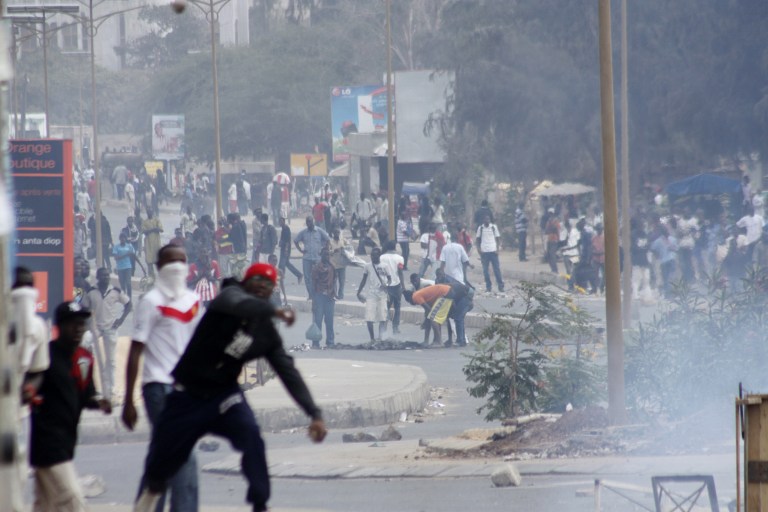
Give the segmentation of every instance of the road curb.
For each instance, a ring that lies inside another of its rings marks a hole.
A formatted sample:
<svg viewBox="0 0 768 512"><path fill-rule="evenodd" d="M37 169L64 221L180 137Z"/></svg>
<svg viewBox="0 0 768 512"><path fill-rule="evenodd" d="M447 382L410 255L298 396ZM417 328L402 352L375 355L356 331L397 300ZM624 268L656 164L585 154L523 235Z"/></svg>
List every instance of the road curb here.
<svg viewBox="0 0 768 512"><path fill-rule="evenodd" d="M385 425L396 421L403 412L410 414L423 410L429 400L429 386L426 375L422 369L415 366L351 361L327 359L298 359L297 364L323 413L326 424L332 428L355 428ZM276 378L264 386L250 389L245 392L248 401L256 416L263 431L271 432L306 427L309 421L307 417L283 389L282 384ZM99 444L144 441L149 440L149 425L146 419L143 406L137 405L139 420L134 431L127 431L120 419L122 407L115 407L112 415L108 416L96 411L84 411L80 424L79 441L85 444ZM344 399L345 390L357 390L357 398Z"/></svg>

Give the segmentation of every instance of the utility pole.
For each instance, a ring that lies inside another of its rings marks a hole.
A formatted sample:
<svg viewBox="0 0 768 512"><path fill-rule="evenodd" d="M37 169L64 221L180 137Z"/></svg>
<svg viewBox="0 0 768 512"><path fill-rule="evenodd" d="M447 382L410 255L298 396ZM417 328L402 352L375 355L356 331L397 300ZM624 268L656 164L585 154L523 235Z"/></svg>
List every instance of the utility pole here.
<svg viewBox="0 0 768 512"><path fill-rule="evenodd" d="M387 171L389 231L390 239L395 240L395 205L394 182L393 123L393 108L392 104L393 100L392 89L392 50L391 27L391 0L387 0L386 6L387 60Z"/></svg>
<svg viewBox="0 0 768 512"><path fill-rule="evenodd" d="M599 46L602 144L603 184L605 215L605 254L606 300L606 324L608 363L608 384L609 420L612 425L619 425L626 422L624 379L624 350L621 311L620 276L619 258L615 144L613 76L611 45L610 8L610 0L598 0L599 10Z"/></svg>
<svg viewBox="0 0 768 512"><path fill-rule="evenodd" d="M18 369L9 345L9 311L10 299L8 278L10 270L9 265L10 257L9 253L11 230L0 227L0 295L3 299L0 303L0 512L9 512L21 504L23 498L20 486L19 470L20 454L17 435L20 391ZM10 198L7 193L10 189L9 174L5 166L5 145L0 145L0 215L8 215L11 211ZM3 42L0 50L6 54L0 58L0 81L6 82L12 78L11 64L8 60L7 48ZM0 132L5 137L7 133L7 119L5 101L5 95L0 95ZM0 28L0 34L5 42L4 29ZM5 218L4 226L8 226L11 222ZM4 6L0 0L0 13Z"/></svg>
<svg viewBox="0 0 768 512"><path fill-rule="evenodd" d="M623 305L623 326L625 330L631 328L632 314L632 266L630 222L631 218L630 195L628 123L628 87L627 0L622 0L621 9L621 28L622 32L621 39L621 168L622 184L621 188L622 198L622 230L621 237L624 256L624 270L622 278Z"/></svg>

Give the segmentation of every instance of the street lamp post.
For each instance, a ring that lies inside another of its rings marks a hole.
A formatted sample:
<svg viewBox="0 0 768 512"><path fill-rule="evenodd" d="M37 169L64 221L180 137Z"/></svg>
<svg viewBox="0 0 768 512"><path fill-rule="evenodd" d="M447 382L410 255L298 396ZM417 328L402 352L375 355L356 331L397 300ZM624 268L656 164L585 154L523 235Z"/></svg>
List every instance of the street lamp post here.
<svg viewBox="0 0 768 512"><path fill-rule="evenodd" d="M91 94L93 142L91 148L95 185L94 209L95 233L96 246L95 251L97 268L103 264L102 229L101 216L101 179L98 143L97 108L95 61L95 37L102 24L111 17L146 7L141 5L109 13L94 19L94 0L88 0L88 17L73 16L85 24L88 32L90 48L91 82Z"/></svg>
<svg viewBox="0 0 768 512"><path fill-rule="evenodd" d="M221 11L231 0L173 0L171 6L177 13L181 13L187 3L192 4L204 14L206 20L209 24L211 39L211 56L213 91L213 104L215 155L216 214L216 223L224 212L222 205L221 158L220 119L218 77L216 25Z"/></svg>
<svg viewBox="0 0 768 512"><path fill-rule="evenodd" d="M39 16L33 16L13 15L4 17L12 23L11 32L12 41L11 56L12 66L15 71L17 67L16 64L17 55L18 51L17 34L16 26L26 24L36 24L44 22L44 18ZM20 130L18 121L19 113L17 91L17 81L14 76L12 83L12 89L10 99L12 104L13 120L13 125L15 137L19 137Z"/></svg>
<svg viewBox="0 0 768 512"><path fill-rule="evenodd" d="M8 14L41 14L40 21L42 25L43 52L44 70L44 97L46 137L50 137L50 126L48 84L48 51L47 14L54 14L59 13L75 15L79 12L79 6L72 4L45 4L41 5L13 5L5 7Z"/></svg>
<svg viewBox="0 0 768 512"><path fill-rule="evenodd" d="M392 51L391 28L391 0L387 0L386 7L386 33L387 55L387 174L389 217L389 229L390 237L395 237L395 205L394 182L393 122L392 93Z"/></svg>

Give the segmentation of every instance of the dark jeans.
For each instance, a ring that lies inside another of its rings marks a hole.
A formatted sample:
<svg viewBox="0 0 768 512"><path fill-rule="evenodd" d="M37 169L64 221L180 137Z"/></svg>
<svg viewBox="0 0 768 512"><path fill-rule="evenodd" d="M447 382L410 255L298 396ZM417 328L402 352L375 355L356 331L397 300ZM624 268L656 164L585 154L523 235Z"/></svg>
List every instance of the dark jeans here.
<svg viewBox="0 0 768 512"><path fill-rule="evenodd" d="M124 199L125 184L116 184L117 193L117 197L119 201Z"/></svg>
<svg viewBox="0 0 768 512"><path fill-rule="evenodd" d="M111 272L112 267L111 264L111 249L109 244L102 244L102 262L100 266L94 255L94 262L97 268L101 266L107 269ZM92 242L92 246L94 249L95 254L95 242Z"/></svg>
<svg viewBox="0 0 768 512"><path fill-rule="evenodd" d="M692 283L695 279L695 274L693 266L693 248L678 248L678 259L680 264L681 276L686 283Z"/></svg>
<svg viewBox="0 0 768 512"><path fill-rule="evenodd" d="M500 292L504 290L504 286L500 270L499 260L497 252L480 252L482 267L487 291L491 291L491 281L489 269L490 264L493 268L494 275Z"/></svg>
<svg viewBox="0 0 768 512"><path fill-rule="evenodd" d="M132 296L131 279L132 275L132 268L126 269L118 269L117 271L120 287L128 296L130 299Z"/></svg>
<svg viewBox="0 0 768 512"><path fill-rule="evenodd" d="M661 263L660 268L662 276L662 288L664 296L668 296L670 289L670 285L672 277L675 271L676 264L674 260L671 260L666 262Z"/></svg>
<svg viewBox="0 0 768 512"><path fill-rule="evenodd" d="M317 260L302 259L305 286L308 294L308 298L312 299L314 290L313 291L312 276L312 269L314 265L319 261Z"/></svg>
<svg viewBox="0 0 768 512"><path fill-rule="evenodd" d="M336 277L335 276L337 287L337 296L340 300L344 298L344 287L345 281L346 267L340 267L342 268L337 268L335 273Z"/></svg>
<svg viewBox="0 0 768 512"><path fill-rule="evenodd" d="M396 286L387 286L388 302L388 307L394 307L394 316L392 320L392 328L394 333L399 330L401 307L401 284Z"/></svg>
<svg viewBox="0 0 768 512"><path fill-rule="evenodd" d="M196 459L191 449L179 462L163 481L169 481L171 491L170 508L171 512L198 512L198 480ZM168 396L172 391L171 385L159 383L151 383L143 385L142 392L148 419L153 427L152 438L154 443L155 430L162 412L165 408ZM165 501L165 494L160 500L156 512L162 512ZM141 488L145 486L146 480L142 479ZM189 431L189 428L182 426L182 431ZM147 456L148 461L151 454L151 445L150 452Z"/></svg>
<svg viewBox="0 0 768 512"><path fill-rule="evenodd" d="M410 249L410 243L408 242L399 242L399 243L404 261L404 270L408 270L408 264Z"/></svg>
<svg viewBox="0 0 768 512"><path fill-rule="evenodd" d="M423 258L420 267L418 274L420 278L423 278L424 276L432 265L433 261L427 258Z"/></svg>
<svg viewBox="0 0 768 512"><path fill-rule="evenodd" d="M468 297L464 297L453 302L451 313L451 317L454 320L456 329L456 342L458 345L462 345L466 344L465 321L466 314L472 309L472 300Z"/></svg>
<svg viewBox="0 0 768 512"><path fill-rule="evenodd" d="M278 265L279 270L285 275L285 270L286 268L293 273L295 277L299 278L302 274L290 261L290 252L285 252L281 251L279 260ZM311 274L309 277L311 278Z"/></svg>
<svg viewBox="0 0 768 512"><path fill-rule="evenodd" d="M546 250L546 259L549 265L552 272L556 273L558 272L557 261L557 257L558 241L547 241Z"/></svg>
<svg viewBox="0 0 768 512"><path fill-rule="evenodd" d="M320 328L322 328L323 319L325 321L326 333L326 346L333 346L335 342L334 327L333 319L335 306L335 301L331 298L321 293L316 293L313 298L313 322Z"/></svg>
<svg viewBox="0 0 768 512"><path fill-rule="evenodd" d="M190 456L197 441L208 433L226 438L234 449L242 453L241 470L248 482L247 501L253 504L254 510L266 510L266 504L270 496L270 485L264 443L253 413L240 388L236 386L231 389L204 399L195 397L186 392L174 391L167 397L167 402L155 425L145 465L144 478L151 492L163 491L169 478L176 473Z"/></svg>
<svg viewBox="0 0 768 512"><path fill-rule="evenodd" d="M527 231L518 231L518 244L519 260L524 261L528 258L526 257L527 239Z"/></svg>

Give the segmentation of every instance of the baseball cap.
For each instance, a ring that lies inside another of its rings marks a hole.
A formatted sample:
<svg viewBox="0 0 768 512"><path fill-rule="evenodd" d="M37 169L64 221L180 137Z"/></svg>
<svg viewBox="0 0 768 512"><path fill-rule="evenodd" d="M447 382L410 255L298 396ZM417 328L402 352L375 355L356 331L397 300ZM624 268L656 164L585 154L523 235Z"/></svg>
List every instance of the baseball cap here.
<svg viewBox="0 0 768 512"><path fill-rule="evenodd" d="M54 322L56 325L60 325L65 322L74 318L90 318L91 312L76 302L66 301L57 306L54 313Z"/></svg>
<svg viewBox="0 0 768 512"><path fill-rule="evenodd" d="M247 270L242 281L244 282L254 277L262 277L270 280L274 284L276 284L277 278L277 271L274 266L267 263L253 263Z"/></svg>

